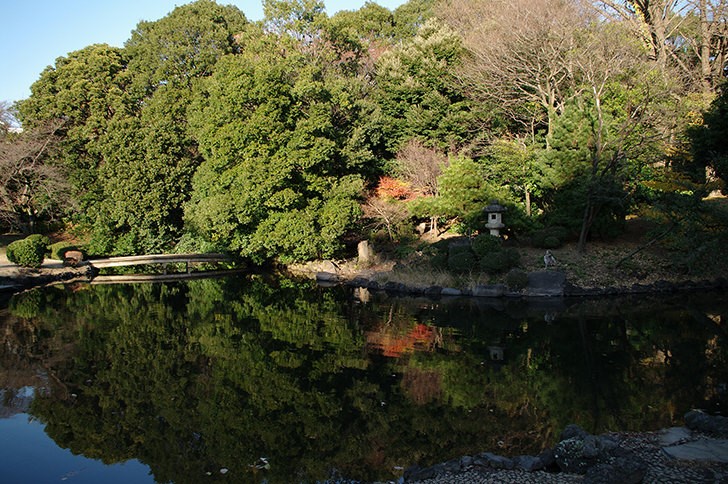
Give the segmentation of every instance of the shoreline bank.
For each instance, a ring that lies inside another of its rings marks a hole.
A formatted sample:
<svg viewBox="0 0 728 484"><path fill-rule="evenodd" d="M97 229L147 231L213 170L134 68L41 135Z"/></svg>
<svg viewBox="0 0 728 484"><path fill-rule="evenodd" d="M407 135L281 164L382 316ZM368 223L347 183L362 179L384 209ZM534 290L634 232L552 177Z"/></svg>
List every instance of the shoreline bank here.
<svg viewBox="0 0 728 484"><path fill-rule="evenodd" d="M728 481L728 418L708 415L695 409L684 416L685 425L651 432L611 432L597 436L589 434L576 425L567 425L554 448L546 449L537 456L504 457L488 452L457 458L425 468L414 466L406 470L401 482L421 484L522 483L603 483L625 484L674 482L679 483L718 483Z"/></svg>
<svg viewBox="0 0 728 484"><path fill-rule="evenodd" d="M523 298L558 297L581 298L624 295L669 294L669 293L728 290L728 278L720 277L713 279L694 280L690 279L658 280L647 284L637 283L598 287L582 287L572 283L565 272L558 270L528 271L525 287L513 288L502 282L491 284L479 284L469 287L455 287L440 285L423 279L417 284L409 284L395 280L397 276L391 277L392 269L381 271L343 269L341 266L331 261L321 261L312 263L287 266L283 272L289 276L313 279L323 286L342 285L351 287L397 294L438 298L444 296L458 297L506 298L511 299ZM385 275L386 282L379 281Z"/></svg>

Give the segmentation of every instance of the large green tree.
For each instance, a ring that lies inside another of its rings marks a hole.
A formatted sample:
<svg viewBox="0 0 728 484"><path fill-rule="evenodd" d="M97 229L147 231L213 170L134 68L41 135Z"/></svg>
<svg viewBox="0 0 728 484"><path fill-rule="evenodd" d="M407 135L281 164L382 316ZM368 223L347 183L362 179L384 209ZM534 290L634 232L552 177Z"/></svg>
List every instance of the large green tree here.
<svg viewBox="0 0 728 484"><path fill-rule="evenodd" d="M105 253L145 253L169 250L181 236L183 204L189 197L192 175L202 160L195 142L188 132L187 112L196 80L210 76L218 59L239 49L236 36L245 29L247 22L244 15L234 7L224 7L207 0L201 0L178 8L157 22L141 22L124 48L128 56L129 94L135 110L127 116L116 116L108 133L100 181L103 197L99 202L93 227L93 251Z"/></svg>
<svg viewBox="0 0 728 484"><path fill-rule="evenodd" d="M126 93L129 82L125 75L128 58L124 50L103 44L95 44L58 58L54 66L46 68L31 88L31 96L19 105L19 115L25 129L34 129L60 119L65 120L59 132L60 137L58 161L67 171L82 213L93 212L102 194L98 178L98 171L104 160L106 139L112 119L123 118L132 115L135 108Z"/></svg>
<svg viewBox="0 0 728 484"><path fill-rule="evenodd" d="M582 194L574 205L583 211L580 221L578 249L583 252L593 226L602 211L611 206L610 216L618 226L622 223L629 207L629 196L642 176L641 169L646 163L657 161L654 143L662 135L653 129L657 108L665 91L660 73L646 58L643 49L628 40L617 24L582 30L577 33L582 49L570 57L576 73L573 87L574 97L556 123L559 134L554 134L552 155L555 160L555 166L568 184Z"/></svg>
<svg viewBox="0 0 728 484"><path fill-rule="evenodd" d="M194 119L194 131L205 158L194 177L192 197L186 208L187 228L198 238L220 244L242 255L259 261L277 256L282 260L298 260L331 255L340 247L342 237L359 215L358 197L363 185L358 173L369 158L361 150L352 134L362 87L359 80L336 62L336 53L317 39L310 39L311 45L297 42L299 34L287 30L279 35L250 34L242 54L224 57L218 64L215 74L203 84ZM297 32L308 27L297 25Z"/></svg>
<svg viewBox="0 0 728 484"><path fill-rule="evenodd" d="M381 137L373 140L382 151L382 156L390 157L397 153L410 138L420 138L426 145L446 150L456 150L468 144L475 136L478 109L476 104L466 97L456 76L456 70L461 63L465 54L461 41L457 34L441 22L430 19L419 30L417 36L383 54L378 60L376 66L376 87L371 96L373 103L372 113L368 117L371 132Z"/></svg>

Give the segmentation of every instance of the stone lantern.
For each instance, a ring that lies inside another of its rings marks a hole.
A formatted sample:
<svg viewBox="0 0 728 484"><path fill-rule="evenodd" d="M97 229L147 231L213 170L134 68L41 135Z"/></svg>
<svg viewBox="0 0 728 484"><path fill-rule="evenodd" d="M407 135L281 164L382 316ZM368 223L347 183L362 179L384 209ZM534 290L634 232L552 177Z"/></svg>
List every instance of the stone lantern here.
<svg viewBox="0 0 728 484"><path fill-rule="evenodd" d="M488 222L485 226L490 230L490 235L498 237L500 234L499 230L506 226L502 223L502 213L506 211L506 208L499 204L497 200L493 200L484 210L487 214L488 218Z"/></svg>

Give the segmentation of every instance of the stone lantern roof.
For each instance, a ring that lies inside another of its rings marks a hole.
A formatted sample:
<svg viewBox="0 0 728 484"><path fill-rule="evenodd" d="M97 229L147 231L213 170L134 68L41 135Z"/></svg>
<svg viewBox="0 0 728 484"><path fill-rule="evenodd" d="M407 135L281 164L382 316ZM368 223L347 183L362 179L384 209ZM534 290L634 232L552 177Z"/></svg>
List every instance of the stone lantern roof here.
<svg viewBox="0 0 728 484"><path fill-rule="evenodd" d="M492 200L489 205L485 207L484 211L488 213L502 213L508 210L507 209L507 208L503 206L498 203L498 200Z"/></svg>

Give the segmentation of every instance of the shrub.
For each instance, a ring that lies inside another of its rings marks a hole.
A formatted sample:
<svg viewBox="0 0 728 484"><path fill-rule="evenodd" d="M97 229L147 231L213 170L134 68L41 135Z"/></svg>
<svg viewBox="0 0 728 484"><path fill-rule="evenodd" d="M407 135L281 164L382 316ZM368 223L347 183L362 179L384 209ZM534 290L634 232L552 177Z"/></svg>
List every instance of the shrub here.
<svg viewBox="0 0 728 484"><path fill-rule="evenodd" d="M560 247L569 237L569 230L560 226L551 226L532 233L532 245L539 248L548 249L555 249Z"/></svg>
<svg viewBox="0 0 728 484"><path fill-rule="evenodd" d="M431 256L430 261L430 265L433 269L442 270L448 270L448 254L442 252L438 252Z"/></svg>
<svg viewBox="0 0 728 484"><path fill-rule="evenodd" d="M68 241L61 241L53 244L49 246L50 254L50 258L57 260L64 260L66 252L71 250L78 251L82 250L78 246Z"/></svg>
<svg viewBox="0 0 728 484"><path fill-rule="evenodd" d="M490 253L500 251L502 244L502 240L498 237L485 233L487 234L480 234L473 239L471 243L471 248L478 258L481 259Z"/></svg>
<svg viewBox="0 0 728 484"><path fill-rule="evenodd" d="M23 239L15 241L8 245L6 255L9 261L18 265L25 267L37 268L41 266L43 262L49 241L48 238L37 234L35 234Z"/></svg>
<svg viewBox="0 0 728 484"><path fill-rule="evenodd" d="M448 266L451 271L458 273L470 272L477 264L477 258L470 248L468 244L451 244L449 248L448 261Z"/></svg>
<svg viewBox="0 0 728 484"><path fill-rule="evenodd" d="M458 273L463 273L471 271L476 266L477 262L475 255L468 251L469 252L460 252L450 255L448 259L448 266L451 271Z"/></svg>
<svg viewBox="0 0 728 484"><path fill-rule="evenodd" d="M507 285L510 289L517 290L523 289L527 286L528 280L528 276L527 272L521 269L514 268L507 273L505 277L505 281Z"/></svg>
<svg viewBox="0 0 728 484"><path fill-rule="evenodd" d="M560 247L562 243L557 237L553 236L548 236L543 239L542 245L541 243L541 248L550 249L555 249Z"/></svg>
<svg viewBox="0 0 728 484"><path fill-rule="evenodd" d="M42 245L47 251L50 242L49 238L43 235L39 234L32 234L25 238L25 240L27 240L34 244L38 245Z"/></svg>
<svg viewBox="0 0 728 484"><path fill-rule="evenodd" d="M485 271L491 273L500 273L512 268L519 264L520 260L520 254L516 249L510 248L488 254L488 255L480 259L480 268Z"/></svg>

